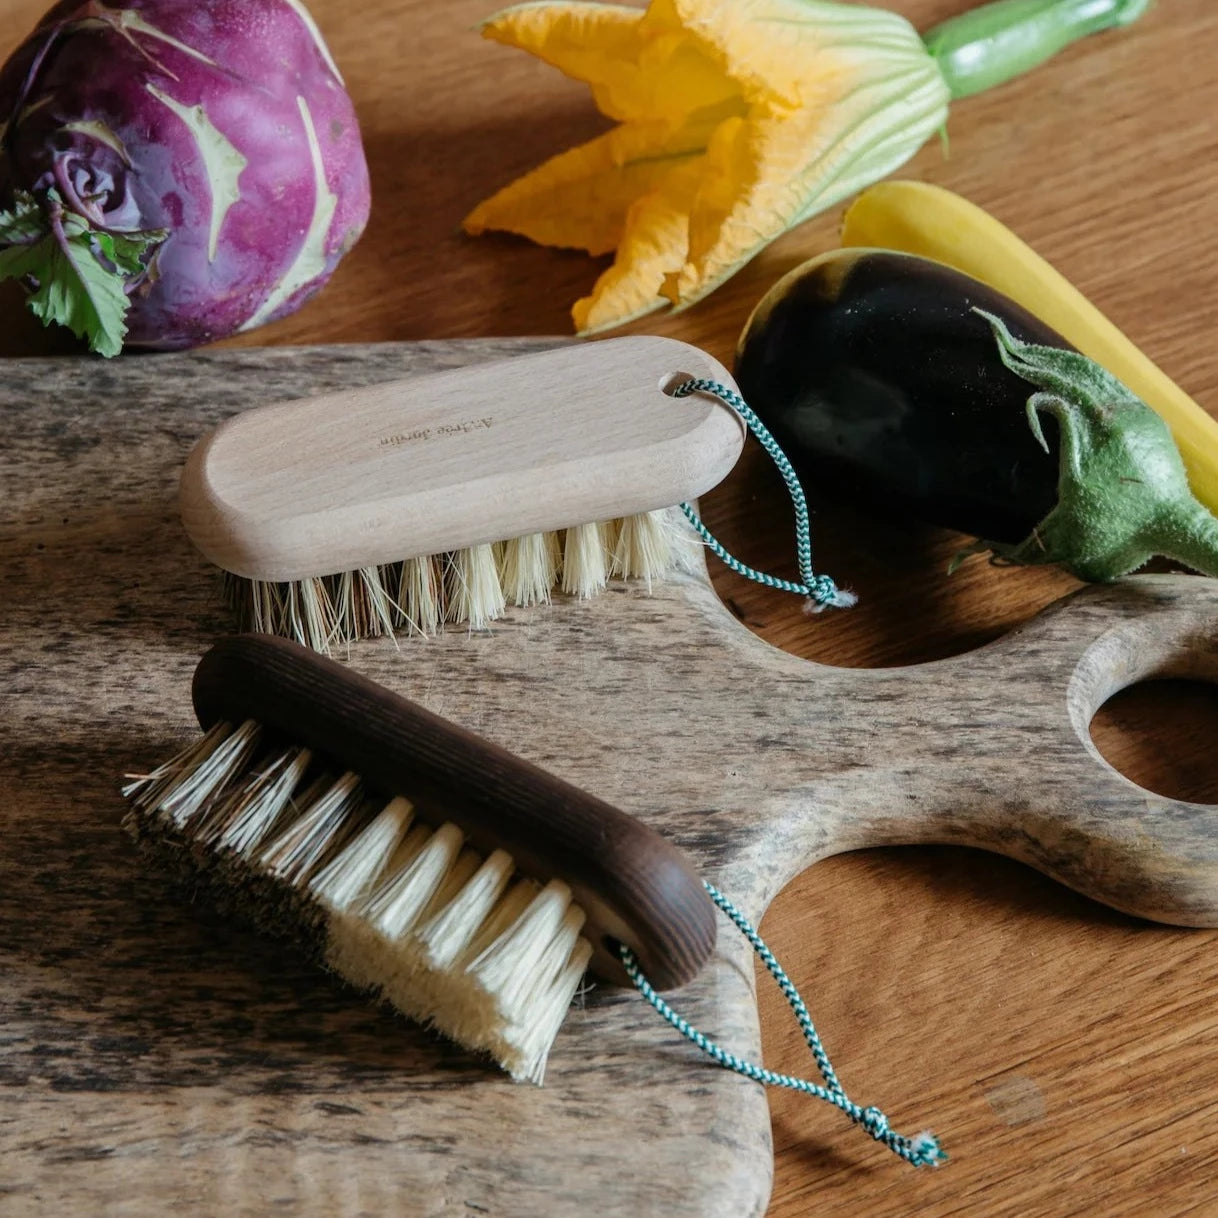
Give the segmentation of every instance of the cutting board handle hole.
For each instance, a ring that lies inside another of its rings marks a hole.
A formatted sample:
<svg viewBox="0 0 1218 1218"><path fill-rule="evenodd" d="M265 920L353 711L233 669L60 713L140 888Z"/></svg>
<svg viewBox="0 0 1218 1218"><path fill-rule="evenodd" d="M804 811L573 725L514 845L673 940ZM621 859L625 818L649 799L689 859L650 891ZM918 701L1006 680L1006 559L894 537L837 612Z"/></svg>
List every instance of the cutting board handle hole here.
<svg viewBox="0 0 1218 1218"><path fill-rule="evenodd" d="M1139 681L1118 691L1099 708L1090 725L1091 740L1107 762L1137 784L1166 797L1197 803L1218 804L1218 750L1213 746L1218 737L1218 684L1209 681L1178 678Z"/></svg>

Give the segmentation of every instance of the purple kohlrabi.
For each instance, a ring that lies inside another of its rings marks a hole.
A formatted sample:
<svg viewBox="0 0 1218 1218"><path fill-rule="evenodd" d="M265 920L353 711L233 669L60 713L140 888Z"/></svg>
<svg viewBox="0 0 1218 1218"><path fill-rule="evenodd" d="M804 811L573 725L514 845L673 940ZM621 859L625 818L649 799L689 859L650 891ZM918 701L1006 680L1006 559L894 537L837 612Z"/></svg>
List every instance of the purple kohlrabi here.
<svg viewBox="0 0 1218 1218"><path fill-rule="evenodd" d="M0 274L25 283L31 308L46 322L63 322L105 355L123 347L183 348L211 341L291 313L324 284L367 222L370 198L367 168L353 106L320 32L300 0L127 0L114 8L95 0L61 0L0 70Z"/></svg>

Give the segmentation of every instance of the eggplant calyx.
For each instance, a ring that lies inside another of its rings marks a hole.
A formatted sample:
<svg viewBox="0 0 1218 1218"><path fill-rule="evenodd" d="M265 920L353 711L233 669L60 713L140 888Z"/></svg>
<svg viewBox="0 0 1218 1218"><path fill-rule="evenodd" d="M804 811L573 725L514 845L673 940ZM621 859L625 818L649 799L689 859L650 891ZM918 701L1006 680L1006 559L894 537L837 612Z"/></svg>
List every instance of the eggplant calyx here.
<svg viewBox="0 0 1218 1218"><path fill-rule="evenodd" d="M1218 576L1218 520L1192 495L1180 455L1167 425L1152 409L1100 366L1080 353L1024 343L1013 336L999 317L977 310L991 324L1003 364L1037 389L1027 401L1028 423L1039 442L1048 450L1040 416L1051 414L1060 426L1058 502L1026 539L1013 545L984 541L978 544L999 559L1023 565L1060 564L1085 581L1106 582L1130 573L1157 555L1172 559L1207 575Z"/></svg>

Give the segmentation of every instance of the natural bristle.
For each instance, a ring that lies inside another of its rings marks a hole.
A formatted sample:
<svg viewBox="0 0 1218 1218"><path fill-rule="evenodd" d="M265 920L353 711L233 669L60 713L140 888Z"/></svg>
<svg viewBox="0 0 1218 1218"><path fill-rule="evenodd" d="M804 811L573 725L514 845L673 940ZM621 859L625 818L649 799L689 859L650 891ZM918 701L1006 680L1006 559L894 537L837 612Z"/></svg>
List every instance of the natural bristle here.
<svg viewBox="0 0 1218 1218"><path fill-rule="evenodd" d="M435 634L440 628L444 615L444 606L441 583L437 574L436 563L431 556L405 560L400 567L398 605L403 618L394 624L407 627L408 632L426 636Z"/></svg>
<svg viewBox="0 0 1218 1218"><path fill-rule="evenodd" d="M308 749L265 749L259 725L218 724L174 759L123 788L131 807L124 824L143 847L194 868L194 874L243 910L274 934L292 930L308 950L342 978L474 1050L492 1055L514 1078L541 1082L548 1053L591 956L592 947L580 933L585 916L560 880L544 885L517 875L511 856L500 850L485 858L465 844L461 830L450 822L436 828L417 820L407 798L373 801L356 775L317 773Z"/></svg>
<svg viewBox="0 0 1218 1218"><path fill-rule="evenodd" d="M446 620L456 623L468 623L471 630L484 629L489 622L501 616L506 606L494 549L491 544L482 544L468 549L457 551L450 556L447 575L447 601L445 615Z"/></svg>
<svg viewBox="0 0 1218 1218"><path fill-rule="evenodd" d="M502 615L508 606L526 607L547 603L555 589L582 599L598 594L612 577L638 581L648 587L672 573L693 570L702 545L678 509L662 509L619 520L575 526L556 532L536 533L493 544L281 584L226 575L226 589L245 629L287 637L325 654L336 645L366 637L436 634L448 622L480 631Z"/></svg>
<svg viewBox="0 0 1218 1218"><path fill-rule="evenodd" d="M606 530L602 524L592 523L566 529L561 576L562 592L584 599L594 595L604 588L608 580L611 554L607 543Z"/></svg>
<svg viewBox="0 0 1218 1218"><path fill-rule="evenodd" d="M694 538L694 534L686 528L683 521L666 511L657 511L625 518L622 522L614 549L612 569L613 576L643 581L649 589L653 580L660 580L673 569L687 569L687 562L682 562L681 547L685 537Z"/></svg>
<svg viewBox="0 0 1218 1218"><path fill-rule="evenodd" d="M522 607L549 602L561 564L562 554L558 533L552 532L531 534L504 542L501 562L503 590L510 603Z"/></svg>

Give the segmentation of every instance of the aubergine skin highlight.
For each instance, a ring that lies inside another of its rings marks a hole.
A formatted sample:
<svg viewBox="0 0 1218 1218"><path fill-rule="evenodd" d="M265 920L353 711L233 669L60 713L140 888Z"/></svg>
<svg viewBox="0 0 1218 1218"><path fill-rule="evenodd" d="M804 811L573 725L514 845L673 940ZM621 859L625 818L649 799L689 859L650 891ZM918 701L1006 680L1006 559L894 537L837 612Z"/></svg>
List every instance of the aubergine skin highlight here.
<svg viewBox="0 0 1218 1218"><path fill-rule="evenodd" d="M56 266L81 269L81 249L91 249L100 266L122 276L127 308L115 327L89 264L64 290L83 292L77 317L38 315L69 324L98 350L112 355L119 345L171 349L200 345L290 314L322 286L365 228L370 202L368 173L354 107L319 31L299 0L128 0L122 8L68 0L53 7L0 71L0 206L25 208L22 225L10 225L3 244L10 251L25 237L36 202L45 231L71 258L56 258ZM17 265L29 291L41 284L32 253ZM118 267L109 255L115 241L142 252ZM65 230L76 242L63 245Z"/></svg>

